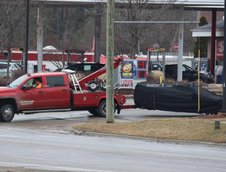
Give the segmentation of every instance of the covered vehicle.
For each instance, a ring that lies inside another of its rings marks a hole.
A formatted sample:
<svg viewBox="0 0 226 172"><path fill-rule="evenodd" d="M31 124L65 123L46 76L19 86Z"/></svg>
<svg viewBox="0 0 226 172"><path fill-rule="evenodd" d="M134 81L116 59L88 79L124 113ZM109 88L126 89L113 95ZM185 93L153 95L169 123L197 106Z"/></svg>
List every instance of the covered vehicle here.
<svg viewBox="0 0 226 172"><path fill-rule="evenodd" d="M197 112L198 106L198 90L196 86L190 85L183 86L179 85L167 85L163 87L158 84L152 84L145 82L136 84L138 85L135 88L134 95L134 99L136 107L141 108L152 110L160 110L180 112ZM215 113L219 112L222 107L222 97L219 96L201 87L200 96L200 109L199 113Z"/></svg>

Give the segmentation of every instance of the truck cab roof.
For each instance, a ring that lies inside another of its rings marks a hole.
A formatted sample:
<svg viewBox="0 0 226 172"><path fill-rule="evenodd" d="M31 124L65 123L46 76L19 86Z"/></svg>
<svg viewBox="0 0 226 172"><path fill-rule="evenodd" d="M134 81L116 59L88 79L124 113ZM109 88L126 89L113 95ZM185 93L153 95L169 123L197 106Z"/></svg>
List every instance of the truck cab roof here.
<svg viewBox="0 0 226 172"><path fill-rule="evenodd" d="M37 77L44 76L52 76L61 75L65 75L65 72L40 72L42 73L37 73L27 74L27 76L33 76Z"/></svg>

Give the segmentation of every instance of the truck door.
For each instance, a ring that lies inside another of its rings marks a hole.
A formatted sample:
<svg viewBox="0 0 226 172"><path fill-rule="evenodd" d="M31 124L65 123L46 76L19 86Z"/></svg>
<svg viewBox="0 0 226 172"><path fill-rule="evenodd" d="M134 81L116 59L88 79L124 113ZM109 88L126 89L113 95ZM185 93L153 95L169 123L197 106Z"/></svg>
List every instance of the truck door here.
<svg viewBox="0 0 226 172"><path fill-rule="evenodd" d="M21 88L18 92L19 103L20 109L25 110L45 109L45 105L43 103L43 99L45 96L45 92L42 83L42 77L36 77L28 80L23 86L24 88L28 88L26 89Z"/></svg>
<svg viewBox="0 0 226 172"><path fill-rule="evenodd" d="M70 106L70 92L69 83L67 83L65 76L66 75L57 75L55 76L46 76L45 97L44 101L45 105L49 108L69 108Z"/></svg>

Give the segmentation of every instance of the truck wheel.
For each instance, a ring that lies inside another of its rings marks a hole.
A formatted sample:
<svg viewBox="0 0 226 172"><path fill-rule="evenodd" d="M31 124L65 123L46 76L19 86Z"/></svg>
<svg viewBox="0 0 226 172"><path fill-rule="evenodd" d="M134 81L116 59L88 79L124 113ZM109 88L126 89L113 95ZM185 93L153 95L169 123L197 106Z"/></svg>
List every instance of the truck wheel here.
<svg viewBox="0 0 226 172"><path fill-rule="evenodd" d="M106 117L106 100L102 100L99 105L97 109L97 113L99 115L97 116Z"/></svg>
<svg viewBox="0 0 226 172"><path fill-rule="evenodd" d="M12 121L13 117L14 119L15 112L14 107L12 105L8 104L4 105L0 108L0 118L2 122L8 122Z"/></svg>
<svg viewBox="0 0 226 172"><path fill-rule="evenodd" d="M106 117L106 100L102 100L99 105L96 111L97 111L98 116L105 117ZM115 104L114 112L115 114L116 109L116 105Z"/></svg>
<svg viewBox="0 0 226 172"><path fill-rule="evenodd" d="M88 112L92 114L94 116L98 116L97 109L93 108L89 109Z"/></svg>

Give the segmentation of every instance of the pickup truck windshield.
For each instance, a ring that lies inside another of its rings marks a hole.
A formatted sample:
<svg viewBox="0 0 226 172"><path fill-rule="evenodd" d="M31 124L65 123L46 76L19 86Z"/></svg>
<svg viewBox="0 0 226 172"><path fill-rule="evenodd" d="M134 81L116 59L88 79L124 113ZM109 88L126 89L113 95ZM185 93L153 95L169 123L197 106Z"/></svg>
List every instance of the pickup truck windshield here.
<svg viewBox="0 0 226 172"><path fill-rule="evenodd" d="M18 78L9 85L10 88L15 88L19 86L22 82L28 78L28 75L24 75Z"/></svg>

